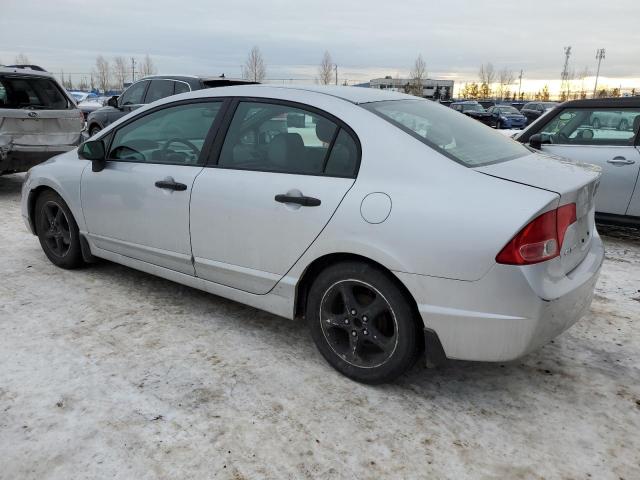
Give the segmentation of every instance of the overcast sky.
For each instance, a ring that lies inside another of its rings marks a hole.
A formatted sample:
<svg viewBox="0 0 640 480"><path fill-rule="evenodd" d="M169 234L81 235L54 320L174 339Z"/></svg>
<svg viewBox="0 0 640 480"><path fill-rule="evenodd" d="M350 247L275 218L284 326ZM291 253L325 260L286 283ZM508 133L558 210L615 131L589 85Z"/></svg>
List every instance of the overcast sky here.
<svg viewBox="0 0 640 480"><path fill-rule="evenodd" d="M265 58L269 78L313 78L324 50L329 50L340 69L340 80L362 80L387 75L406 75L419 52L427 62L429 76L453 78L458 82L475 79L480 64L489 60L498 68L524 69L526 79L558 79L563 65L563 46L572 45L571 65L577 72L587 66L595 73L597 48L607 48L601 74L624 83L635 83L640 76L640 0L574 0L501 1L495 0L448 0L444 2L371 0L274 1L154 0L150 1L0 0L0 62L11 63L19 52L53 72L90 73L98 53L110 58L116 55L143 57L148 52L154 60L160 73L224 73L236 77L252 45L259 45Z"/></svg>

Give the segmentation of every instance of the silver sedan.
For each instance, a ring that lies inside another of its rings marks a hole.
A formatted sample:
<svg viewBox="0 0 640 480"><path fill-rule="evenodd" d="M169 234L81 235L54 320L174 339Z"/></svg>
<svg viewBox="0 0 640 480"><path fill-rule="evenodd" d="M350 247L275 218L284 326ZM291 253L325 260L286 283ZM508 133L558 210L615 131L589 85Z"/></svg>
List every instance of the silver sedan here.
<svg viewBox="0 0 640 480"><path fill-rule="evenodd" d="M30 170L23 187L22 212L29 229L38 236L46 257L61 268L73 268L103 258L289 318L305 318L320 352L333 367L350 378L367 383L388 382L405 372L424 350L431 361L447 358L503 362L523 355L566 330L588 310L604 254L594 222L594 198L600 175L597 169L544 156L446 107L407 95L350 87L309 87L287 88L255 85L204 90L170 97L146 106L117 121L75 150Z"/></svg>

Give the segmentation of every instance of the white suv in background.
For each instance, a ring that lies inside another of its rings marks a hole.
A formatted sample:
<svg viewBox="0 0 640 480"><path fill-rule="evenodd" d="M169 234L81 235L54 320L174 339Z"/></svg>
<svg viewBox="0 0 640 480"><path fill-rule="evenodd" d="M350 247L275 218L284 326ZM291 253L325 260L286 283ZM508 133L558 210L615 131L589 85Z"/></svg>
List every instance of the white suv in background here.
<svg viewBox="0 0 640 480"><path fill-rule="evenodd" d="M33 65L0 66L0 174L26 171L31 167L46 160L51 157L75 148L79 143L84 123L82 114L71 97L52 75L40 67Z"/></svg>

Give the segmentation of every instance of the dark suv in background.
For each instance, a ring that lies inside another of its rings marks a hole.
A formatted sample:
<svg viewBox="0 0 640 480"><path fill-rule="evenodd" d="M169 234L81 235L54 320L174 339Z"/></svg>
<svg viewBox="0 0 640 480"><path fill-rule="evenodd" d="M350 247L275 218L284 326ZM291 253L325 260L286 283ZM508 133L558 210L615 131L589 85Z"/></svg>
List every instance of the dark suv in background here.
<svg viewBox="0 0 640 480"><path fill-rule="evenodd" d="M525 104L520 111L520 113L527 117L527 123L531 123L535 120L539 118L542 114L556 107L560 103L554 102L537 101L539 102L530 102Z"/></svg>
<svg viewBox="0 0 640 480"><path fill-rule="evenodd" d="M159 75L146 77L133 83L119 96L115 96L109 99L107 106L98 109L88 115L87 120L87 135L92 136L113 122L137 108L141 106L169 96L200 89L257 83L239 79L230 79L223 76L216 77Z"/></svg>

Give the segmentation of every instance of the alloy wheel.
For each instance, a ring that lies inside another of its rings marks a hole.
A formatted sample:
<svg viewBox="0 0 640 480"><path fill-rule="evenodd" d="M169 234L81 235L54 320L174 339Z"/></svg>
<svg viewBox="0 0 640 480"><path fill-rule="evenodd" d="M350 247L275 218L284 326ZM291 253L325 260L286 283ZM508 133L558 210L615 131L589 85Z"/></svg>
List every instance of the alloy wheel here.
<svg viewBox="0 0 640 480"><path fill-rule="evenodd" d="M398 341L398 327L396 317L388 301L375 287L358 280L342 280L329 287L323 296L320 305L320 319L322 332L333 351L345 361L354 366L364 368L373 368L383 364L394 354Z"/></svg>
<svg viewBox="0 0 640 480"><path fill-rule="evenodd" d="M71 230L68 218L60 205L52 201L50 201L44 204L41 217L40 227L44 233L44 241L51 252L58 257L64 257L69 251L71 247Z"/></svg>

